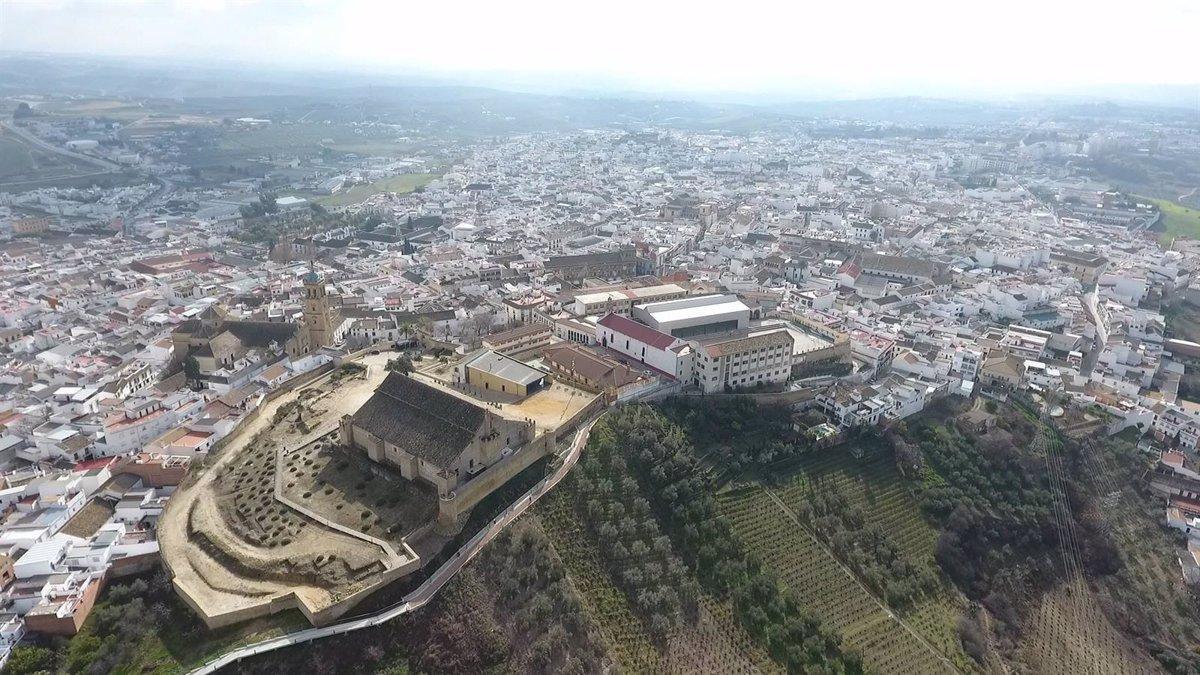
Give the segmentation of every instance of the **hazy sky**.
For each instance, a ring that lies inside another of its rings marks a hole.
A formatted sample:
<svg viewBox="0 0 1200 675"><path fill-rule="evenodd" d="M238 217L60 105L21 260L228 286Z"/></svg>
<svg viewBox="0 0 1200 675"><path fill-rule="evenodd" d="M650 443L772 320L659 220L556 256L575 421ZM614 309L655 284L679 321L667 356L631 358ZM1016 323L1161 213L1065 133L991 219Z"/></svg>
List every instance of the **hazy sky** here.
<svg viewBox="0 0 1200 675"><path fill-rule="evenodd" d="M392 71L502 74L531 73L539 77L644 90L771 92L835 91L843 93L1045 92L1106 84L1191 84L1200 81L1200 58L1195 50L1196 29L1200 26L1200 0L823 0L739 0L667 2L652 0L606 0L599 2L500 0L485 2L400 0L319 2L312 0L0 0L0 49L239 61L283 66L374 69Z"/></svg>

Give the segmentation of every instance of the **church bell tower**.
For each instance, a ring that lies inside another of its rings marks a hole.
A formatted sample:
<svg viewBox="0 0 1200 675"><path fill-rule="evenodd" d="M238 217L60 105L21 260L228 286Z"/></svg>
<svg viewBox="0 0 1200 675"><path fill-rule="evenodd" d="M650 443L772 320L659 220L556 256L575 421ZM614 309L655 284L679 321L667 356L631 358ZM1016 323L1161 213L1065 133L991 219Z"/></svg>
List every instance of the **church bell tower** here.
<svg viewBox="0 0 1200 675"><path fill-rule="evenodd" d="M305 296L303 314L304 323L309 335L309 343L312 350L332 345L334 341L335 319L331 310L328 293L323 275L317 272L310 260L309 270L303 278Z"/></svg>

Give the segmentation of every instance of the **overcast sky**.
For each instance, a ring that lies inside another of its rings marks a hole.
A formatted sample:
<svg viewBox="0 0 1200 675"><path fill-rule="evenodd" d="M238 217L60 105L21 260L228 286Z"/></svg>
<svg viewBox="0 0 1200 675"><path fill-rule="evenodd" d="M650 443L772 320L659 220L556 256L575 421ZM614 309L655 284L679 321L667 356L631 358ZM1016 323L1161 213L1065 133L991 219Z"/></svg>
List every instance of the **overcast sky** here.
<svg viewBox="0 0 1200 675"><path fill-rule="evenodd" d="M1200 80L1200 58L1195 50L1200 0L824 0L739 0L667 2L652 0L605 0L601 2L522 0L466 1L262 0L0 0L0 49L249 62L292 67L483 75L529 73L540 78L647 91L714 91L874 95L946 93L1046 93L1109 84L1193 84Z"/></svg>

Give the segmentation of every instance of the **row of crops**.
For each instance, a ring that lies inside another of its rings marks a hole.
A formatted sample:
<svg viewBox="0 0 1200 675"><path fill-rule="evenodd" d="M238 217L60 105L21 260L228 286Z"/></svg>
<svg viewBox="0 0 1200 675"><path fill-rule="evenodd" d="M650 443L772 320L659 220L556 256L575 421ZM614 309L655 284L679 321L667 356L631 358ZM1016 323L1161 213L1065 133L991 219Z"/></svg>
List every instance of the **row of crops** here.
<svg viewBox="0 0 1200 675"><path fill-rule="evenodd" d="M673 626L667 633L664 644L656 644L656 636L634 612L634 608L606 567L598 539L583 525L573 503L569 485L544 497L536 511L539 522L553 544L584 604L598 624L614 658L626 672L705 672L740 673L782 672L780 668L750 638L737 624L727 601L719 601L703 593L699 597L699 606L696 619Z"/></svg>
<svg viewBox="0 0 1200 675"><path fill-rule="evenodd" d="M1038 430L1032 446L1046 457L1060 539L1060 552L1067 572L1065 584L1044 596L1024 640L1025 647L1022 660L1046 671L1102 673L1118 675L1126 673L1143 672L1153 667L1108 620L1085 580L1083 563L1074 518L1066 491L1063 443L1043 419L1038 421Z"/></svg>
<svg viewBox="0 0 1200 675"><path fill-rule="evenodd" d="M1112 626L1085 582L1080 578L1045 595L1028 628L1022 638L1023 647L1020 660L1028 664L1038 672L1093 673L1100 675L1121 675L1157 671L1155 664L1137 651L1121 633Z"/></svg>
<svg viewBox="0 0 1200 675"><path fill-rule="evenodd" d="M860 651L865 662L872 671L881 673L952 672L940 654L908 631L811 535L788 516L762 488L752 488L721 495L721 510L733 527L734 532L748 549L762 560L764 565L776 571L788 592L792 593L827 625L841 635L845 643Z"/></svg>
<svg viewBox="0 0 1200 675"><path fill-rule="evenodd" d="M880 452L858 460L844 450L833 449L805 456L796 466L797 471L785 487L775 491L789 508L798 513L812 491L837 493L852 505L862 509L882 529L908 560L936 572L937 566L933 558L938 532L922 514L917 498L912 494L889 456ZM909 606L894 609L915 631L964 671L976 666L963 652L957 633L957 624L966 608L966 600L948 583L942 582L934 593L926 593Z"/></svg>
<svg viewBox="0 0 1200 675"><path fill-rule="evenodd" d="M800 466L800 470L785 488L776 491L790 507L798 507L809 491L818 487L838 492L853 504L868 510L872 518L882 526L906 555L915 560L925 560L931 562L938 533L925 519L916 500L909 492L890 458L880 453L857 461L845 451L832 450L815 454Z"/></svg>
<svg viewBox="0 0 1200 675"><path fill-rule="evenodd" d="M598 624L609 645L613 656L625 670L632 672L661 672L660 654L643 624L634 614L626 597L617 587L606 570L599 551L587 530L577 517L567 495L557 489L542 499L536 510L543 527L589 611Z"/></svg>

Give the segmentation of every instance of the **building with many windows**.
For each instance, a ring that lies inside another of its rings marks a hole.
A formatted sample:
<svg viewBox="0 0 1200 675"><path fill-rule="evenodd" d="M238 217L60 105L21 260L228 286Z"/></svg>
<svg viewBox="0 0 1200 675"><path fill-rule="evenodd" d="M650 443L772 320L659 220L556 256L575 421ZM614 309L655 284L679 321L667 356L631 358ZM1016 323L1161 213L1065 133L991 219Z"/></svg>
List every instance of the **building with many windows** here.
<svg viewBox="0 0 1200 675"><path fill-rule="evenodd" d="M532 323L489 335L482 339L482 347L508 356L545 347L550 344L553 330L550 325L543 323Z"/></svg>
<svg viewBox="0 0 1200 675"><path fill-rule="evenodd" d="M707 393L719 392L729 388L733 389L783 383L788 380L792 365L793 337L787 329L782 327L753 330L736 331L707 337L697 340L693 383Z"/></svg>
<svg viewBox="0 0 1200 675"><path fill-rule="evenodd" d="M573 311L578 316L598 315L602 316L610 312L628 316L635 304L665 301L687 297L687 290L675 284L665 284L653 286L612 290L583 294L575 296Z"/></svg>

